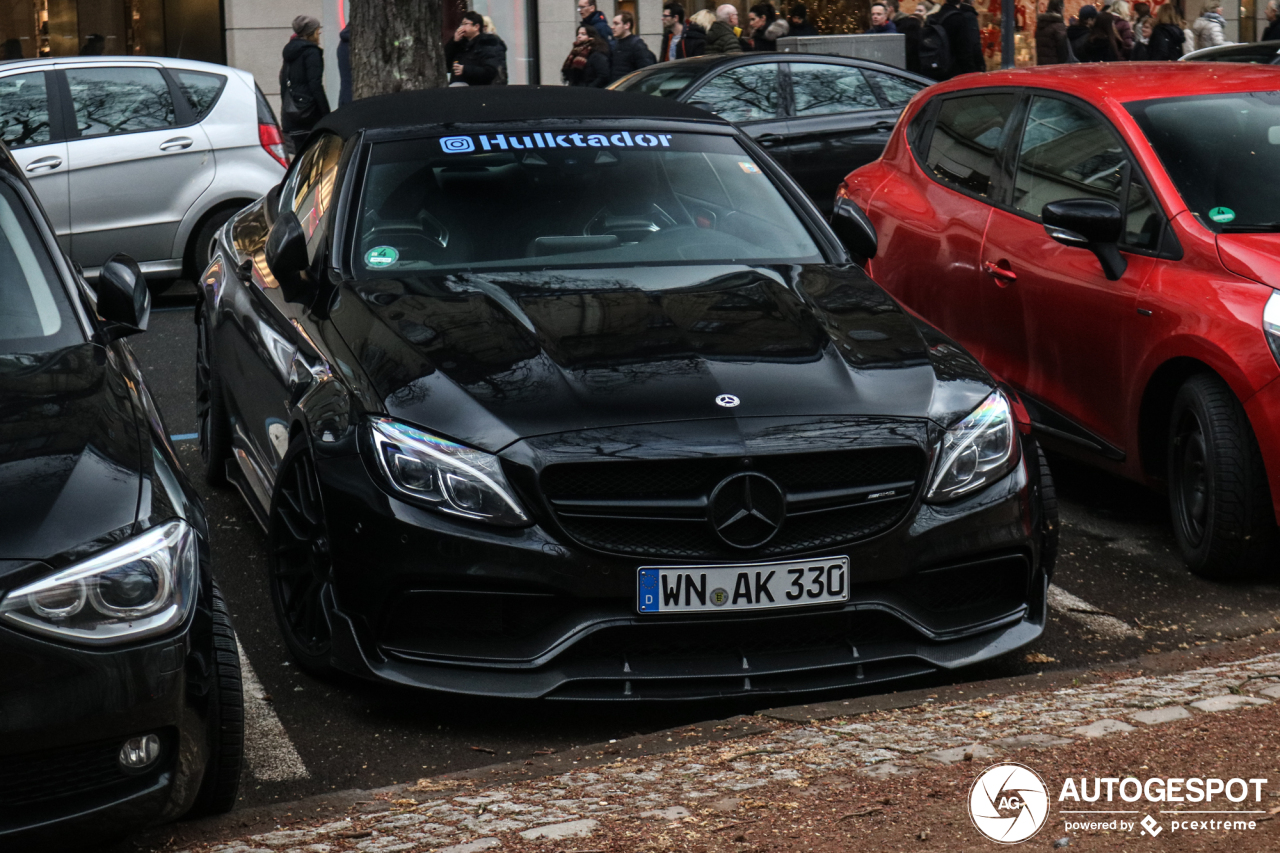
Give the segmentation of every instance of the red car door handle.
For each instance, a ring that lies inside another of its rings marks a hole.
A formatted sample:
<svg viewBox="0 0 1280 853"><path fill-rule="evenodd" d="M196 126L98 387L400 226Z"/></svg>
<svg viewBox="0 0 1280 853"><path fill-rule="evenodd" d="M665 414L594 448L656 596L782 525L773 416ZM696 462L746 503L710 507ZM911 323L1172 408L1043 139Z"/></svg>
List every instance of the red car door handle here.
<svg viewBox="0 0 1280 853"><path fill-rule="evenodd" d="M1013 282L1017 280L1017 275L1009 266L1008 261L1002 260L996 263L990 262L984 262L982 265L983 270L994 278L1007 282Z"/></svg>

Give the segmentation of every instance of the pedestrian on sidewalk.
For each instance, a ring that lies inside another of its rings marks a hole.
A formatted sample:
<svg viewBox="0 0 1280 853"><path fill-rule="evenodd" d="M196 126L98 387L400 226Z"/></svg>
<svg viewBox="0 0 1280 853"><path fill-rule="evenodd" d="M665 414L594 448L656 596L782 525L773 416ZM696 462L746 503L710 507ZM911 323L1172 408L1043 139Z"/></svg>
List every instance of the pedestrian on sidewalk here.
<svg viewBox="0 0 1280 853"><path fill-rule="evenodd" d="M1147 51L1147 59L1157 61L1173 61L1179 59L1183 54L1185 23L1171 3L1166 3L1157 9Z"/></svg>
<svg viewBox="0 0 1280 853"><path fill-rule="evenodd" d="M950 79L961 74L984 71L985 67L982 51L977 11L972 5L955 0L946 0L936 12L926 19L925 27L939 26L945 33L950 61L949 67L935 72L939 80ZM922 66L927 64L923 55L926 49L925 37L922 36L921 50L922 54Z"/></svg>
<svg viewBox="0 0 1280 853"><path fill-rule="evenodd" d="M1226 44L1225 33L1226 20L1221 13L1222 7L1221 0L1209 0L1203 12L1193 25L1192 29L1195 39L1195 49L1199 49Z"/></svg>
<svg viewBox="0 0 1280 853"><path fill-rule="evenodd" d="M602 40L612 48L613 38L608 19L598 10L595 0L578 0L577 7L582 21L594 28Z"/></svg>
<svg viewBox="0 0 1280 853"><path fill-rule="evenodd" d="M472 10L464 13L452 40L445 45L446 62L451 72L451 86L506 85L506 45L496 34L484 32L485 22L482 15Z"/></svg>
<svg viewBox="0 0 1280 853"><path fill-rule="evenodd" d="M338 101L339 108L352 101L352 88L350 54L350 23L340 31L340 40L337 49L337 59L340 81L340 89Z"/></svg>
<svg viewBox="0 0 1280 853"><path fill-rule="evenodd" d="M870 8L870 21L871 25L868 32L872 34L898 34L897 27L890 18L888 7L883 3L874 3Z"/></svg>
<svg viewBox="0 0 1280 853"><path fill-rule="evenodd" d="M715 15L716 21L708 30L706 53L711 54L724 54L741 53L743 49L738 37L737 25L738 21L738 13L736 7L729 4L723 4L716 9Z"/></svg>
<svg viewBox="0 0 1280 853"><path fill-rule="evenodd" d="M1035 37L1037 65L1065 64L1071 61L1070 45L1067 36L1067 29L1063 15L1063 0L1048 0L1046 11L1038 16Z"/></svg>
<svg viewBox="0 0 1280 853"><path fill-rule="evenodd" d="M1134 61L1145 61L1150 59L1149 52L1150 39L1154 26L1154 18L1147 16L1140 19L1135 26L1135 43L1130 58Z"/></svg>
<svg viewBox="0 0 1280 853"><path fill-rule="evenodd" d="M618 80L632 72L656 63L656 57L639 36L634 34L635 18L629 11L624 11L614 16L611 27L614 38L614 43L610 57L611 63L611 71L610 82Z"/></svg>
<svg viewBox="0 0 1280 853"><path fill-rule="evenodd" d="M609 45L599 36L594 27L584 22L579 22L574 46L562 67L562 78L566 85L573 87L583 87L602 88L608 85L611 73Z"/></svg>
<svg viewBox="0 0 1280 853"><path fill-rule="evenodd" d="M1101 12L1089 18L1088 33L1072 46L1073 52L1080 62L1115 62L1123 59L1122 45L1114 25L1115 17L1108 12Z"/></svg>
<svg viewBox="0 0 1280 853"><path fill-rule="evenodd" d="M1131 59L1133 47L1136 39L1131 22L1132 12L1127 0L1114 0L1106 9L1113 17L1112 24L1120 43L1121 51L1121 58L1127 60Z"/></svg>
<svg viewBox="0 0 1280 853"><path fill-rule="evenodd" d="M1280 40L1280 5L1280 0L1268 0L1265 11L1266 18L1269 23L1259 40L1263 41Z"/></svg>
<svg viewBox="0 0 1280 853"><path fill-rule="evenodd" d="M666 61L702 55L706 45L706 32L699 25L686 21L684 7L677 3L668 3L663 7L662 20L664 31L662 46L659 56L659 61Z"/></svg>
<svg viewBox="0 0 1280 853"><path fill-rule="evenodd" d="M809 20L807 9L804 3L793 3L788 12L788 18L790 26L789 34L794 37L815 36L819 34L816 28Z"/></svg>
<svg viewBox="0 0 1280 853"><path fill-rule="evenodd" d="M299 15L292 22L293 35L282 51L283 64L279 76L282 107L282 129L297 151L316 123L331 111L323 83L323 52L319 45L321 32L320 21L313 16Z"/></svg>
<svg viewBox="0 0 1280 853"><path fill-rule="evenodd" d="M760 52L777 50L776 40L789 34L789 25L785 18L781 17L769 2L754 4L748 11L749 50Z"/></svg>

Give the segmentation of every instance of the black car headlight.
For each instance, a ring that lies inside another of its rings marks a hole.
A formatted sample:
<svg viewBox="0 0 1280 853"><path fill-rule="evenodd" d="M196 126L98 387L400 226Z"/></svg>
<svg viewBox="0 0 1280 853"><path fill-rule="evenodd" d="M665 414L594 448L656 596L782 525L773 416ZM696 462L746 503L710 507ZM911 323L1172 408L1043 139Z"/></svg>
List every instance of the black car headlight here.
<svg viewBox="0 0 1280 853"><path fill-rule="evenodd" d="M511 526L529 525L530 520L512 493L496 456L461 445L389 419L370 418L373 447L379 468L389 484L395 491L443 512L496 525Z"/></svg>
<svg viewBox="0 0 1280 853"><path fill-rule="evenodd" d="M124 643L163 633L184 622L194 602L198 559L197 536L184 520L173 520L109 548L52 575L9 592L0 603L0 617L9 625L50 637L88 645L108 645Z"/></svg>
<svg viewBox="0 0 1280 853"><path fill-rule="evenodd" d="M979 489L1003 477L1018 461L1017 431L1010 404L1001 391L994 391L974 410L945 432L939 449L938 460L926 497L929 502L939 503L948 501Z"/></svg>

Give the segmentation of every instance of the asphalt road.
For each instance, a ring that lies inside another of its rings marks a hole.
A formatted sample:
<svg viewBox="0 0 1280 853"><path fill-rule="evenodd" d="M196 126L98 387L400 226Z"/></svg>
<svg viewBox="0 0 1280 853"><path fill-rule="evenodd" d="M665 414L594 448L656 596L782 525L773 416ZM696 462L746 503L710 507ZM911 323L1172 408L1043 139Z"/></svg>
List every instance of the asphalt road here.
<svg viewBox="0 0 1280 853"><path fill-rule="evenodd" d="M250 697L250 767L242 785L242 807L288 801L333 790L374 788L483 765L760 709L755 702L679 704L645 708L475 701L437 698L363 683L327 683L311 678L293 666L276 630L265 581L265 537L235 491L210 489L191 476L204 497L211 522L216 575L228 601L246 659L257 679ZM1003 659L903 688L1003 677L1126 659L1146 651L1163 651L1280 628L1280 571L1271 583L1212 584L1190 575L1177 555L1163 497L1060 457L1050 456L1062 505L1062 537L1049 627L1035 644ZM131 340L172 436L194 434L194 332L190 285L180 284L156 301L149 332ZM176 441L182 461L194 471L199 461L194 439Z"/></svg>

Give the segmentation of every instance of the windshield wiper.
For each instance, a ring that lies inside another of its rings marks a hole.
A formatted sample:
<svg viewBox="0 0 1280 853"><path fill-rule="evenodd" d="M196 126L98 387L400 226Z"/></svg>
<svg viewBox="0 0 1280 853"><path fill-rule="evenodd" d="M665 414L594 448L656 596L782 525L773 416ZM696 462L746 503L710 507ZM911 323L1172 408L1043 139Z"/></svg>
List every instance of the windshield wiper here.
<svg viewBox="0 0 1280 853"><path fill-rule="evenodd" d="M1221 224L1218 226L1223 233L1269 233L1280 232L1280 222L1270 222L1266 223L1259 223L1243 224L1239 223Z"/></svg>

